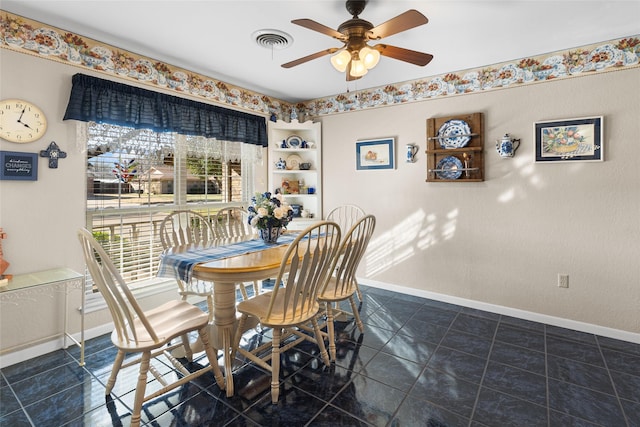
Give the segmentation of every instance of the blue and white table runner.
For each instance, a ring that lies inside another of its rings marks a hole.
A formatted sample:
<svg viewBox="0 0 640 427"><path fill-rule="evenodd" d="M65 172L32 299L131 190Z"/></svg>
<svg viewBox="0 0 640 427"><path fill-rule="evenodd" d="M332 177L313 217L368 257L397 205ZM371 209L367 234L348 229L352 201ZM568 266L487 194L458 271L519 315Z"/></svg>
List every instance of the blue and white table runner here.
<svg viewBox="0 0 640 427"><path fill-rule="evenodd" d="M163 253L160 257L160 263L157 275L159 277L164 277L179 278L187 283L191 280L193 269L197 264L214 261L239 255L246 254L278 246L290 244L297 237L298 233L282 234L276 244L267 244L261 239L255 239L218 246L204 247L195 247L186 251L178 253Z"/></svg>

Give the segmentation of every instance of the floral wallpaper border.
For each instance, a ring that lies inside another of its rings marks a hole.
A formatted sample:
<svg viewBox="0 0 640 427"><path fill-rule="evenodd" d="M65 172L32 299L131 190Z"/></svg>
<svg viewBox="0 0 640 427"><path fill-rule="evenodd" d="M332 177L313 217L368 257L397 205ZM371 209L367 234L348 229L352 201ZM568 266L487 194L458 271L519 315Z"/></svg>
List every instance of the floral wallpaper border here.
<svg viewBox="0 0 640 427"><path fill-rule="evenodd" d="M593 72L608 71L639 66L640 50L640 35L625 38L565 51L522 59L516 62L503 63L458 73L453 73L374 88L308 101L303 104L305 113L314 116L364 109L430 99L446 96L474 93L495 89L512 87L523 84L544 82L560 78L583 76Z"/></svg>
<svg viewBox="0 0 640 427"><path fill-rule="evenodd" d="M241 108L266 115L275 113L276 115L289 114L292 107L290 103L251 91L171 65L56 28L4 11L0 9L0 47L39 56L48 59L69 64L136 81L147 85L169 89L219 103Z"/></svg>
<svg viewBox="0 0 640 427"><path fill-rule="evenodd" d="M590 45L578 48L465 71L356 91L294 104L251 91L199 74L87 38L0 10L0 47L90 69L104 73L137 81L144 84L172 90L219 103L278 118L288 120L294 107L300 117L306 119L318 116L431 99L445 96L460 95L525 84L549 81L554 79L582 76L592 73L640 66L640 35Z"/></svg>

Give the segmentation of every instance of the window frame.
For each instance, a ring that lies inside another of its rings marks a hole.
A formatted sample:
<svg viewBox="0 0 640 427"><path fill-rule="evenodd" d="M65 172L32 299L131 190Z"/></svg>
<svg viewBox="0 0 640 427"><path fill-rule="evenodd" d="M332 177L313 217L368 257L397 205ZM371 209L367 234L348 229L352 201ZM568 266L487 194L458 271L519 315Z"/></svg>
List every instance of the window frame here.
<svg viewBox="0 0 640 427"><path fill-rule="evenodd" d="M183 136L175 134L176 147L174 155L174 165L173 202L169 204L111 208L101 208L89 209L85 202L86 228L93 232L95 219L109 217L118 218L128 214L137 215L143 215L187 209L196 210L210 217L222 208L230 206L246 207L248 198L254 193L255 173L253 162L250 157L260 156L259 151L262 147L250 144L241 143L240 150L241 154L240 161L242 201L200 201L195 203L187 201L187 185L186 160L187 152L179 144L187 144L187 139ZM136 282L132 287L133 294L139 297L144 297L159 294L173 290L178 291L174 280L154 276ZM85 289L85 302L84 309L86 313L106 308L106 304L101 294L95 290L89 274L85 271L86 280ZM157 229L153 229L154 237L150 245L150 256L160 256L161 248L155 246L159 241ZM88 128L94 122L80 122L85 126L84 131L79 132L81 143L86 147L89 139ZM144 221L139 224L152 224L152 227L159 227L159 221L152 220L148 222ZM119 223L113 227L122 227L122 218ZM223 161L223 171L225 163L233 163L229 160ZM83 173L88 177L88 166ZM217 141L221 144L228 144L224 141ZM253 154L247 150L255 150ZM151 268L155 265L152 261Z"/></svg>

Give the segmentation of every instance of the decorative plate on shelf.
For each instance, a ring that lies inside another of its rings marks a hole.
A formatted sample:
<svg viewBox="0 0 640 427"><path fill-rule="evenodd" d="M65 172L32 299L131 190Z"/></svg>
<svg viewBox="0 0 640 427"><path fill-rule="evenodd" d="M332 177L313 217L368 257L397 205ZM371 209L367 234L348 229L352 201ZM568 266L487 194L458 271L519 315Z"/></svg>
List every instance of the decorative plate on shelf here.
<svg viewBox="0 0 640 427"><path fill-rule="evenodd" d="M286 144L288 148L292 148L296 149L301 148L302 142L302 138L296 135L290 135L286 140Z"/></svg>
<svg viewBox="0 0 640 427"><path fill-rule="evenodd" d="M298 170L299 166L302 161L301 157L295 154L291 154L293 155L288 156L286 160L286 163L287 169L292 170Z"/></svg>
<svg viewBox="0 0 640 427"><path fill-rule="evenodd" d="M471 138L470 136L471 132L469 125L465 121L454 119L446 122L441 126L438 132L438 138L441 147L446 149L461 148L467 145Z"/></svg>
<svg viewBox="0 0 640 427"><path fill-rule="evenodd" d="M457 158L453 156L449 156L442 159L437 163L436 168L436 175L441 179L453 180L458 179L462 175L462 171L463 167L461 161Z"/></svg>

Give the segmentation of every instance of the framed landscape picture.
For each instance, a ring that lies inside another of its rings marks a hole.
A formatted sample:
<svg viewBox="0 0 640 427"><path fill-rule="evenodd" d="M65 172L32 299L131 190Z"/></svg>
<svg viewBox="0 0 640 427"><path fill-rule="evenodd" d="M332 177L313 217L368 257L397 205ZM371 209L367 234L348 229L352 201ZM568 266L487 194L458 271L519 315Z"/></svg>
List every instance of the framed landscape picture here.
<svg viewBox="0 0 640 427"><path fill-rule="evenodd" d="M356 170L362 170L394 169L395 165L394 158L394 138L382 138L384 139L365 140L356 142Z"/></svg>
<svg viewBox="0 0 640 427"><path fill-rule="evenodd" d="M535 138L536 162L589 161L603 161L603 116L595 117L568 119L538 122L535 123Z"/></svg>

